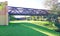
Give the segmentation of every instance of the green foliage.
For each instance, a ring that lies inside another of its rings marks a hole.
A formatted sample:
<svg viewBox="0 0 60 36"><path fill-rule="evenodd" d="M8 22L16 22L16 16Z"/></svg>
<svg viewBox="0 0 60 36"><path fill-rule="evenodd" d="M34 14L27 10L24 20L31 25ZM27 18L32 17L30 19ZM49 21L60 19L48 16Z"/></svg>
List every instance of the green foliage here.
<svg viewBox="0 0 60 36"><path fill-rule="evenodd" d="M9 15L10 19L11 20L15 20L14 16L13 15Z"/></svg>
<svg viewBox="0 0 60 36"><path fill-rule="evenodd" d="M0 10L4 9L3 8L3 7L0 3Z"/></svg>

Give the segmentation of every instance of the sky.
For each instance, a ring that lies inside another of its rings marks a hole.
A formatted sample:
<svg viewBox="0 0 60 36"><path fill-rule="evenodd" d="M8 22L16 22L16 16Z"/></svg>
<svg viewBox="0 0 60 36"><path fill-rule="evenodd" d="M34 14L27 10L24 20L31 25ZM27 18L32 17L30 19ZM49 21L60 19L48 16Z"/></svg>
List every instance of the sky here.
<svg viewBox="0 0 60 36"><path fill-rule="evenodd" d="M43 9L47 9L49 8L45 8L44 4L45 0L0 0L1 1L8 1L8 6L12 6L19 7L31 8ZM60 3L60 0L59 1Z"/></svg>
<svg viewBox="0 0 60 36"><path fill-rule="evenodd" d="M12 6L19 7L31 8L43 9L45 9L44 5L43 5L45 0L0 0L1 1L8 1L8 6Z"/></svg>

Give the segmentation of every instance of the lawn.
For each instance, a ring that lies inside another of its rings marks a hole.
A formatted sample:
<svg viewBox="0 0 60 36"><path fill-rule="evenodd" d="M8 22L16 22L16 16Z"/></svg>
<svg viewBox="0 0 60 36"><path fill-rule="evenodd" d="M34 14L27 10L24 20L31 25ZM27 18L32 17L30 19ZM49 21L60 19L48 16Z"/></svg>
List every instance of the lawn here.
<svg viewBox="0 0 60 36"><path fill-rule="evenodd" d="M44 34L36 31L30 28L26 27L22 25L24 23L16 23L18 24L15 23L11 23L7 26L0 26L0 36L48 36Z"/></svg>
<svg viewBox="0 0 60 36"><path fill-rule="evenodd" d="M36 25L37 24L29 23L29 20L27 24L26 20L25 22L22 22L18 21L20 22L16 21L10 21L9 25L8 26L4 25L6 26L0 26L0 36L60 36L60 33L49 29L45 27ZM35 20L35 22L36 22L36 21Z"/></svg>
<svg viewBox="0 0 60 36"><path fill-rule="evenodd" d="M42 26L52 30L58 29L54 24L53 22L45 21L30 21L24 20L20 21L19 19L19 21L15 20L16 21L9 21L12 23L25 23L23 22L28 23L33 23L35 25Z"/></svg>

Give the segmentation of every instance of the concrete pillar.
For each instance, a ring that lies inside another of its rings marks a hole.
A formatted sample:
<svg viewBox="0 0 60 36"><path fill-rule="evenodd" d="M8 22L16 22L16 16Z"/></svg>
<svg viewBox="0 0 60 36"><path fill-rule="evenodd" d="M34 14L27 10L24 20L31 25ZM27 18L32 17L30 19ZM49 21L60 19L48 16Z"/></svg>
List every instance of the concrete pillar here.
<svg viewBox="0 0 60 36"><path fill-rule="evenodd" d="M8 25L8 13L7 2L6 1L4 2L0 2L0 25Z"/></svg>

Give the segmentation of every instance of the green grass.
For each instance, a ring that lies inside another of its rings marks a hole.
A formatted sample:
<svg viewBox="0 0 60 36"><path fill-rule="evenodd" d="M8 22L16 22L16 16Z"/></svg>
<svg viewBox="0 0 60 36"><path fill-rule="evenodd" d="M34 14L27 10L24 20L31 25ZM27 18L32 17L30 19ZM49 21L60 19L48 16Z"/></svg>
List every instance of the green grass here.
<svg viewBox="0 0 60 36"><path fill-rule="evenodd" d="M54 30L58 29L54 24L53 22L45 21L29 21L25 20L21 21L20 20L18 21L9 21L12 23L22 23L26 22L27 23L31 23L36 25L45 27L49 29Z"/></svg>
<svg viewBox="0 0 60 36"><path fill-rule="evenodd" d="M57 32L46 28L41 26L39 26L29 23L17 23L20 24L26 27L27 28L29 28L36 31L42 33L47 35L45 36L49 35L47 36L60 36L60 33Z"/></svg>
<svg viewBox="0 0 60 36"><path fill-rule="evenodd" d="M15 22L10 22L8 26L0 26L0 36L60 36L60 33L57 32L49 29L45 27L36 25L36 24L26 22L22 22L16 23L17 22L13 23Z"/></svg>
<svg viewBox="0 0 60 36"><path fill-rule="evenodd" d="M25 24L25 23L10 23L8 26L0 26L0 36L48 36L40 32L38 32L30 28L23 26L22 24ZM27 23L26 24L27 24Z"/></svg>

